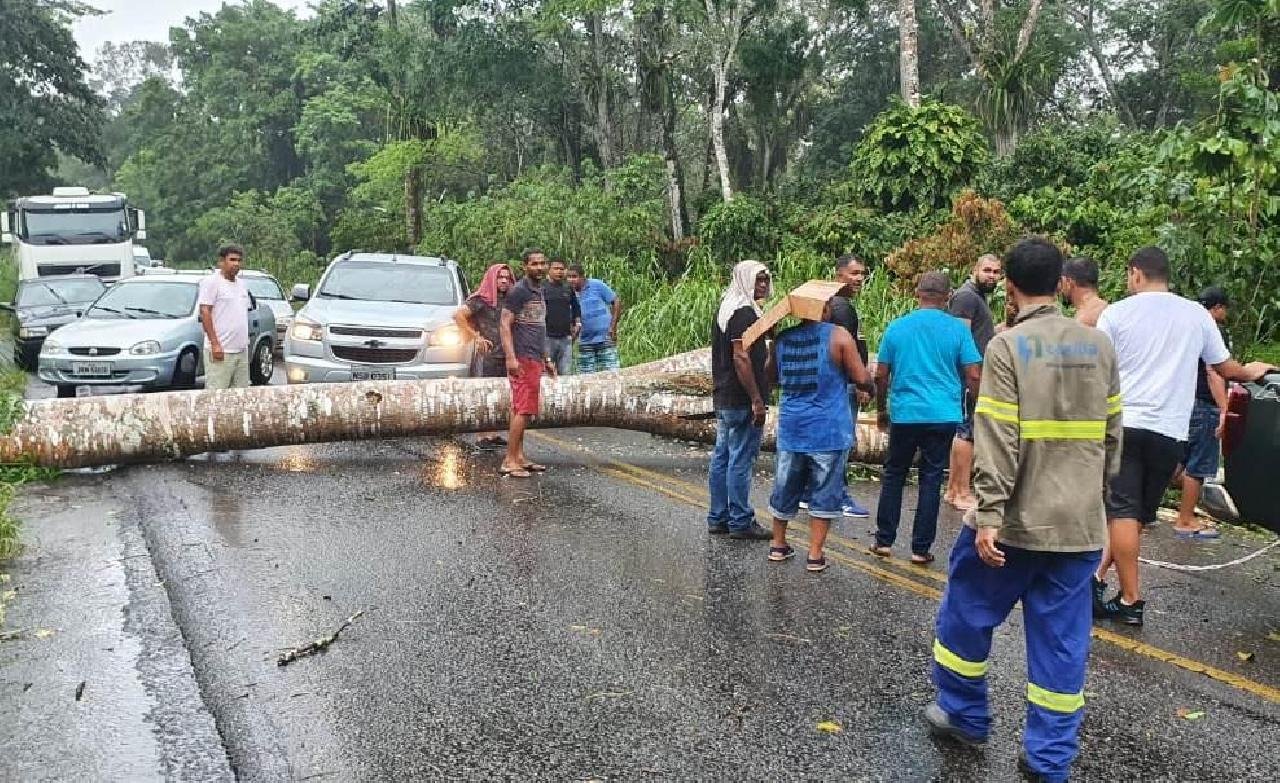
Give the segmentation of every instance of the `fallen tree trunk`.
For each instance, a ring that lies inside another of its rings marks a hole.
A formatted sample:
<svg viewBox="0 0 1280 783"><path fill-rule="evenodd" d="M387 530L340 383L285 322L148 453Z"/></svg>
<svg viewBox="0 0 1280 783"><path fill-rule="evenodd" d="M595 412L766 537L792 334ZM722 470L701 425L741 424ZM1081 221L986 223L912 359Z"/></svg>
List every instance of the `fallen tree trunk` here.
<svg viewBox="0 0 1280 783"><path fill-rule="evenodd" d="M172 460L215 450L240 450L309 443L391 438L501 430L507 428L510 403L509 385L505 378L491 378L253 387L246 389L115 395L28 402L24 415L0 441L0 464L26 462L48 467L72 468ZM709 350L705 349L614 372L543 381L542 412L535 422L536 427L613 427L712 443L715 433L709 372ZM860 428L858 459L879 461L884 447Z"/></svg>

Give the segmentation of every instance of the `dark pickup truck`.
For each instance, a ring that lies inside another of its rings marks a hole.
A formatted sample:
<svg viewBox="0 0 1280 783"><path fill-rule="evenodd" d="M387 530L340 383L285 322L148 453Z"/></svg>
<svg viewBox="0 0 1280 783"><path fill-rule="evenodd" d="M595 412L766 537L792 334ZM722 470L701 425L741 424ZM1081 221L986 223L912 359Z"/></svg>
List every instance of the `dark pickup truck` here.
<svg viewBox="0 0 1280 783"><path fill-rule="evenodd" d="M1201 505L1215 516L1231 521L1241 521L1260 525L1280 534L1280 373L1271 373L1257 383L1233 384L1229 392L1227 418L1223 433L1224 479L1221 484L1207 483Z"/></svg>

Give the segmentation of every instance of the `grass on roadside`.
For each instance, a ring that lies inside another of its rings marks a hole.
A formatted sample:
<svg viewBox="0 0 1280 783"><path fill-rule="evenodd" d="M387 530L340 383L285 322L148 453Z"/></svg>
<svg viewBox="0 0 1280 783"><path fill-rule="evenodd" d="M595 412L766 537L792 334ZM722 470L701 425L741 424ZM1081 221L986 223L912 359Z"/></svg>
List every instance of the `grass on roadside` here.
<svg viewBox="0 0 1280 783"><path fill-rule="evenodd" d="M20 522L9 513L9 506L19 486L32 481L49 480L57 476L58 471L24 464L2 464L0 468L0 563L20 552ZM0 366L0 435L7 433L13 425L25 412L23 395L27 382L27 375L13 366Z"/></svg>

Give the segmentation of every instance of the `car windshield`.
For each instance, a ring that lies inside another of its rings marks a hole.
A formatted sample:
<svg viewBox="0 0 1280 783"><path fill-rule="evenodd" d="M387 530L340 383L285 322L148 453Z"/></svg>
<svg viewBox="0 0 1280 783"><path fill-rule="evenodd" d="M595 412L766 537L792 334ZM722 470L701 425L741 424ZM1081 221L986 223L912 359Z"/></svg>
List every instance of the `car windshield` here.
<svg viewBox="0 0 1280 783"><path fill-rule="evenodd" d="M93 244L122 242L130 236L126 211L120 207L103 207L93 209L27 210L23 211L24 239L31 244Z"/></svg>
<svg viewBox="0 0 1280 783"><path fill-rule="evenodd" d="M458 303L453 273L446 267L404 263L345 261L334 266L326 277L318 294L319 298L403 302L415 304L450 305Z"/></svg>
<svg viewBox="0 0 1280 783"><path fill-rule="evenodd" d="M103 293L105 287L99 279L85 279L63 280L51 279L45 280L26 281L20 286L15 303L17 307L33 307L92 302Z"/></svg>
<svg viewBox="0 0 1280 783"><path fill-rule="evenodd" d="M284 300L283 292L277 283L271 278L244 275L239 277L246 285L251 294L256 298L262 300Z"/></svg>
<svg viewBox="0 0 1280 783"><path fill-rule="evenodd" d="M85 313L85 318L107 319L183 318L193 315L198 293L198 284L194 282L156 282L118 284L109 290Z"/></svg>

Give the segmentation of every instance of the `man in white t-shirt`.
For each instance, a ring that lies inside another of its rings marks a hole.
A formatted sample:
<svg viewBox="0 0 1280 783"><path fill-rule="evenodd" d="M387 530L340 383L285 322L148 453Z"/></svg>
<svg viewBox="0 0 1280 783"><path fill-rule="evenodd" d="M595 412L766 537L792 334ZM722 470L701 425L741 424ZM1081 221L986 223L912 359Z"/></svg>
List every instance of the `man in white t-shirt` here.
<svg viewBox="0 0 1280 783"><path fill-rule="evenodd" d="M1117 357L1121 386L1124 438L1120 472L1110 481L1107 502L1109 545L1093 584L1095 617L1117 620L1132 625L1143 625L1144 601L1140 599L1139 564L1141 527L1154 523L1161 499L1183 456L1195 395L1198 360L1202 360L1225 379L1247 382L1259 379L1273 368L1261 361L1243 365L1231 358L1216 324L1202 305L1169 292L1170 266L1165 252L1155 246L1139 249L1128 262L1127 279L1130 296L1104 309L1096 326L1111 339ZM1120 581L1120 594L1105 601L1105 574L1113 562Z"/></svg>
<svg viewBox="0 0 1280 783"><path fill-rule="evenodd" d="M205 389L241 388L250 386L249 355L249 312L252 302L248 289L238 277L243 257L243 250L235 245L227 245L219 249L218 270L202 280L199 287L199 317L206 339L204 350Z"/></svg>

